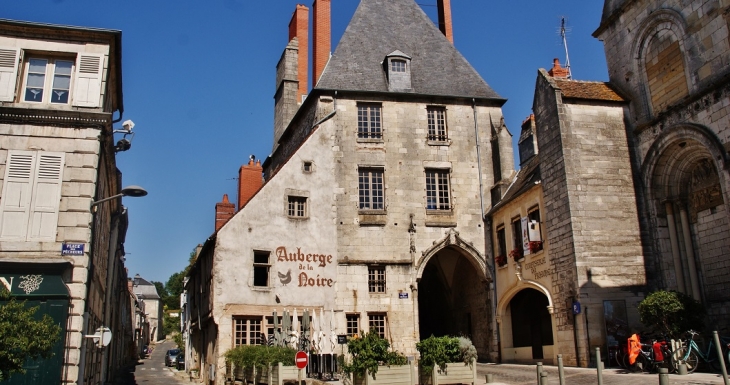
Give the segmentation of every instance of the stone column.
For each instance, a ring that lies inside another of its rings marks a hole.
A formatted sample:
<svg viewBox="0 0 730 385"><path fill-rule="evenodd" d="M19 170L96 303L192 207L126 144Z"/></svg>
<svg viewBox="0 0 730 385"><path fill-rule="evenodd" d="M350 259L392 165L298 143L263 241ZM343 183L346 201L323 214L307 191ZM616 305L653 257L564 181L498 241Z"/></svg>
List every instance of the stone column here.
<svg viewBox="0 0 730 385"><path fill-rule="evenodd" d="M686 256L688 264L690 283L691 281L692 297L698 301L701 301L700 289L699 285L694 252L690 227L686 207L680 207L680 216L685 246Z"/></svg>
<svg viewBox="0 0 730 385"><path fill-rule="evenodd" d="M677 230L673 210L673 202L669 201L665 201L665 205L667 216L667 221L670 239L671 249L675 272L678 291L685 293L689 291L685 286L684 277L684 273L681 258L677 235Z"/></svg>

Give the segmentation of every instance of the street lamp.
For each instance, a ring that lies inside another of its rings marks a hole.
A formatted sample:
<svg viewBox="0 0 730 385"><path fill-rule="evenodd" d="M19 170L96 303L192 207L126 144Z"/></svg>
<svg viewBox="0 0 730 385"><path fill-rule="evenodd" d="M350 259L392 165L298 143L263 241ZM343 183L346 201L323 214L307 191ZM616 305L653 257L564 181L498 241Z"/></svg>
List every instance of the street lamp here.
<svg viewBox="0 0 730 385"><path fill-rule="evenodd" d="M132 186L128 186L122 189L120 194L113 195L113 196L96 201L91 203L91 208L101 203L115 199L123 196L138 197L142 197L147 195L149 193L145 189L139 186L133 185Z"/></svg>

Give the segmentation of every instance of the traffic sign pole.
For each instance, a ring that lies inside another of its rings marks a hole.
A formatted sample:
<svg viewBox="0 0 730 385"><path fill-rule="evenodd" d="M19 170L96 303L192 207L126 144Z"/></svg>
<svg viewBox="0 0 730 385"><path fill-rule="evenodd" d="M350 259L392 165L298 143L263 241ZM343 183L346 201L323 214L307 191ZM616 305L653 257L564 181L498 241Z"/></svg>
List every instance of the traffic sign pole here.
<svg viewBox="0 0 730 385"><path fill-rule="evenodd" d="M307 366L308 362L308 356L306 352L302 351L298 351L295 356L295 363L298 369L299 369L298 374L298 385L302 385L303 375L303 371L306 366Z"/></svg>

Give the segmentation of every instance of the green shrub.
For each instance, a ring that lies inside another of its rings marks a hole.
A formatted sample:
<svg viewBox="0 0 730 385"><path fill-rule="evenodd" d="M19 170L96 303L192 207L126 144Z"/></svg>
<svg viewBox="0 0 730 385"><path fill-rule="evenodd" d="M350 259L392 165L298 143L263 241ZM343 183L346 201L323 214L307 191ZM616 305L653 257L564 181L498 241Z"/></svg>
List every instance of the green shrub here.
<svg viewBox="0 0 730 385"><path fill-rule="evenodd" d="M645 299L641 301L638 307L641 322L646 326L669 337L678 337L688 330L692 329L700 331L704 328L704 323L706 312L703 305L689 296L680 292L660 290L649 294Z"/></svg>
<svg viewBox="0 0 730 385"><path fill-rule="evenodd" d="M291 366L295 365L295 356L297 351L291 348L285 347L258 345L241 345L226 352L225 357L227 363L232 364L239 368L247 369L256 367L261 368L271 365L275 365L280 362L285 366Z"/></svg>
<svg viewBox="0 0 730 385"><path fill-rule="evenodd" d="M447 363L452 362L463 362L466 364L470 364L477 359L477 351L470 339L463 337L452 337L448 336L438 337L432 336L417 343L416 347L420 354L420 363L421 367L426 373L430 373L437 364L440 370L446 370Z"/></svg>
<svg viewBox="0 0 730 385"><path fill-rule="evenodd" d="M385 339L381 338L377 333L370 332L366 333L362 332L363 338L351 338L347 344L351 359L351 363L343 363L342 367L345 373L353 373L357 375L365 375L367 370L374 378L378 370L378 366L403 365L407 364L407 358L403 355L395 351L391 351L389 342Z"/></svg>

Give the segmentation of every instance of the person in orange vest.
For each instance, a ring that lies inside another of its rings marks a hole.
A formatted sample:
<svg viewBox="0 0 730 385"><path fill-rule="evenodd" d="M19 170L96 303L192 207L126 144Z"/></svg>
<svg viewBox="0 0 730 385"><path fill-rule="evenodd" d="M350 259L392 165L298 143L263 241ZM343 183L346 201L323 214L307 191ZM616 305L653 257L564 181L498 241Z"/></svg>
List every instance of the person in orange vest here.
<svg viewBox="0 0 730 385"><path fill-rule="evenodd" d="M641 352L641 348L640 339L638 334L632 334L628 339L628 344L629 364L632 365L635 363L638 356Z"/></svg>

